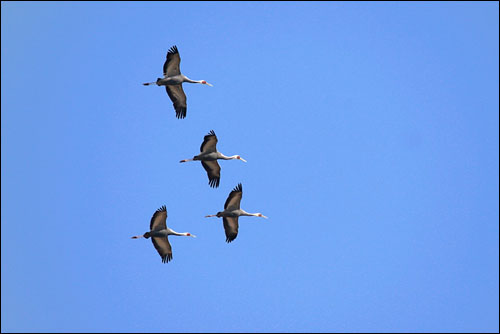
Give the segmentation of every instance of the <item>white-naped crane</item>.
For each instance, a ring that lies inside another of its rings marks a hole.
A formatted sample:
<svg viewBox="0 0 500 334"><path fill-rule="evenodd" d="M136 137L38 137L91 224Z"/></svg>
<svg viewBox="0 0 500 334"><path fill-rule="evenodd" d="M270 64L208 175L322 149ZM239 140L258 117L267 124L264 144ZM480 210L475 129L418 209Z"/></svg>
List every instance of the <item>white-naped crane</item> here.
<svg viewBox="0 0 500 334"><path fill-rule="evenodd" d="M259 213L249 213L239 208L242 197L242 186L240 182L230 193L224 205L224 211L219 212L214 215L208 215L204 217L223 217L223 224L226 236L226 242L229 243L233 241L237 237L238 231L238 218L241 216L254 216L258 217L269 218Z"/></svg>
<svg viewBox="0 0 500 334"><path fill-rule="evenodd" d="M212 129L208 134L204 136L204 140L200 147L200 154L195 156L191 159L185 159L180 161L180 163L191 161L195 161L200 160L203 167L206 171L209 179L209 183L210 187L218 188L220 181L220 172L221 168L218 163L217 159L229 160L236 159L246 162L240 155L227 156L217 151L216 145L218 141L217 137L214 131Z"/></svg>
<svg viewBox="0 0 500 334"><path fill-rule="evenodd" d="M168 239L168 235L183 236L197 237L192 234L187 232L181 233L176 232L166 226L167 213L166 206L164 205L154 213L151 219L150 226L150 231L145 233L141 235L130 237L134 239L145 237L146 239L151 237L154 246L158 252L161 257L163 263L167 263L173 258L171 246Z"/></svg>
<svg viewBox="0 0 500 334"><path fill-rule="evenodd" d="M158 78L156 82L145 83L142 85L151 85L155 84L159 86L165 86L168 95L173 103L177 118L186 118L187 106L186 96L183 90L182 85L183 82L204 84L209 86L213 86L204 80L191 80L180 72L180 56L177 48L174 44L168 51L163 68L164 78Z"/></svg>

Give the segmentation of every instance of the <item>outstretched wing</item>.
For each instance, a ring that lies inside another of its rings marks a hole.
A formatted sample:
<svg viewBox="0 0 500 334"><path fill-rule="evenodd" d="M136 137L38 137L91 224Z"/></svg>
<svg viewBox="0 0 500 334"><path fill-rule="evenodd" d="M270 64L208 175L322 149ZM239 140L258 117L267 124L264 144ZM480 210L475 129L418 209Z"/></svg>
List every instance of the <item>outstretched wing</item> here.
<svg viewBox="0 0 500 334"><path fill-rule="evenodd" d="M181 119L186 117L187 107L187 99L182 87L182 83L177 85L169 85L165 86L168 95L173 103L177 118Z"/></svg>
<svg viewBox="0 0 500 334"><path fill-rule="evenodd" d="M212 129L208 134L204 136L204 140L200 147L200 152L216 152L216 145L218 141L218 140L214 131Z"/></svg>
<svg viewBox="0 0 500 334"><path fill-rule="evenodd" d="M162 263L167 263L173 258L171 246L169 242L167 237L152 237L152 242L162 259Z"/></svg>
<svg viewBox="0 0 500 334"><path fill-rule="evenodd" d="M159 230L166 229L167 210L165 205L163 205L163 206L156 210L156 211L153 215L150 222L150 229L151 231L155 230Z"/></svg>
<svg viewBox="0 0 500 334"><path fill-rule="evenodd" d="M169 77L181 74L180 69L180 61L181 61L179 53L177 47L174 45L169 49L167 54L165 64L164 62L163 70L164 76Z"/></svg>
<svg viewBox="0 0 500 334"><path fill-rule="evenodd" d="M226 242L229 243L233 241L237 236L238 232L238 217L223 217L223 224L226 236Z"/></svg>
<svg viewBox="0 0 500 334"><path fill-rule="evenodd" d="M209 179L209 183L210 187L218 188L220 181L220 172L221 168L216 160L213 161L201 161L203 167L206 171Z"/></svg>
<svg viewBox="0 0 500 334"><path fill-rule="evenodd" d="M228 197L225 203L224 208L224 209L229 211L232 210L236 210L240 209L240 203L242 196L242 186L240 182L231 192Z"/></svg>

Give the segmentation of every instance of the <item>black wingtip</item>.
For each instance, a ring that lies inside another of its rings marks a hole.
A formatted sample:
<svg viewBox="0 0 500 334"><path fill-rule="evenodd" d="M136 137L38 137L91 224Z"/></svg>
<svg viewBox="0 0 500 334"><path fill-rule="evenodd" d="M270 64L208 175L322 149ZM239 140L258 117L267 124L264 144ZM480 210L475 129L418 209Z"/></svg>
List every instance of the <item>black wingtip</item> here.
<svg viewBox="0 0 500 334"><path fill-rule="evenodd" d="M232 190L238 192L242 192L242 184L240 183Z"/></svg>
<svg viewBox="0 0 500 334"><path fill-rule="evenodd" d="M230 243L236 239L236 236L232 238L228 237L226 237L226 242L229 243Z"/></svg>
<svg viewBox="0 0 500 334"><path fill-rule="evenodd" d="M158 212L166 212L166 205L161 206L159 209L155 210Z"/></svg>
<svg viewBox="0 0 500 334"><path fill-rule="evenodd" d="M187 112L187 108L182 108L178 110L176 110L176 118L180 119L184 119L186 116Z"/></svg>
<svg viewBox="0 0 500 334"><path fill-rule="evenodd" d="M168 54L174 54L178 53L178 50L175 44L174 46L173 46L168 50Z"/></svg>
<svg viewBox="0 0 500 334"><path fill-rule="evenodd" d="M214 188L218 188L220 183L220 178L213 178L215 179L210 179L209 182L210 187Z"/></svg>
<svg viewBox="0 0 500 334"><path fill-rule="evenodd" d="M214 130L210 130L209 133L204 136L204 141L208 140L211 137L215 137L217 138L215 133Z"/></svg>
<svg viewBox="0 0 500 334"><path fill-rule="evenodd" d="M172 260L173 256L174 255L169 254L162 257L162 263L167 263Z"/></svg>

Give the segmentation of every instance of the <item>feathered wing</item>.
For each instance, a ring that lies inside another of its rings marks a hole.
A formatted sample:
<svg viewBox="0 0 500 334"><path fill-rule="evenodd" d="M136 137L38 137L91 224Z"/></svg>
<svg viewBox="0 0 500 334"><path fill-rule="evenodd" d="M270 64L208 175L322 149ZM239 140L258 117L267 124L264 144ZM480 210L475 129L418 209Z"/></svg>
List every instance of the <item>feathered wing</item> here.
<svg viewBox="0 0 500 334"><path fill-rule="evenodd" d="M165 205L163 205L163 206L156 210L156 211L153 215L150 222L150 231L166 229L167 210Z"/></svg>
<svg viewBox="0 0 500 334"><path fill-rule="evenodd" d="M231 192L228 197L225 203L224 208L226 210L236 210L240 209L240 203L242 196L242 186L240 182Z"/></svg>
<svg viewBox="0 0 500 334"><path fill-rule="evenodd" d="M175 76L180 74L180 61L181 61L179 53L177 47L174 45L169 49L167 54L165 64L164 62L163 70L164 76L168 77Z"/></svg>
<svg viewBox="0 0 500 334"><path fill-rule="evenodd" d="M162 263L167 263L173 258L171 246L168 240L168 237L152 237L152 242L162 259Z"/></svg>
<svg viewBox="0 0 500 334"><path fill-rule="evenodd" d="M238 217L223 217L223 224L226 236L226 242L229 243L233 241L237 236L238 232Z"/></svg>
<svg viewBox="0 0 500 334"><path fill-rule="evenodd" d="M164 87L166 87L166 91L172 102L176 113L176 118L182 119L186 117L187 109L187 99L182 87L182 83L177 85L168 85Z"/></svg>
<svg viewBox="0 0 500 334"><path fill-rule="evenodd" d="M204 136L204 140L200 147L200 152L216 152L216 145L218 141L214 131L212 129L208 134Z"/></svg>
<svg viewBox="0 0 500 334"><path fill-rule="evenodd" d="M209 183L210 187L218 188L220 181L220 172L221 168L216 160L213 161L201 161L203 167L206 171L209 179Z"/></svg>

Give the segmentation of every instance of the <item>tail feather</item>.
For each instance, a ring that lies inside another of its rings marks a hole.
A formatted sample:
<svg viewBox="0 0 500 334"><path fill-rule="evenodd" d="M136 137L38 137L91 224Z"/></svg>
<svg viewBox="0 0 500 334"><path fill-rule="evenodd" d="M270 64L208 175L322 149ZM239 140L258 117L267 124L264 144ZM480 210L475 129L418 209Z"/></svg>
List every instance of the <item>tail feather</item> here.
<svg viewBox="0 0 500 334"><path fill-rule="evenodd" d="M142 235L133 236L130 238L134 239L143 238L143 237L145 238L149 238L150 236L150 232L147 232Z"/></svg>
<svg viewBox="0 0 500 334"><path fill-rule="evenodd" d="M142 84L146 86L150 85L154 85L154 84L158 85L158 81L162 80L162 78L157 78L157 81L155 82L144 83Z"/></svg>

